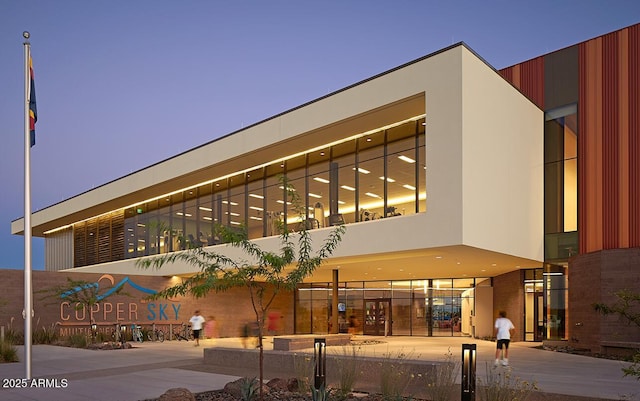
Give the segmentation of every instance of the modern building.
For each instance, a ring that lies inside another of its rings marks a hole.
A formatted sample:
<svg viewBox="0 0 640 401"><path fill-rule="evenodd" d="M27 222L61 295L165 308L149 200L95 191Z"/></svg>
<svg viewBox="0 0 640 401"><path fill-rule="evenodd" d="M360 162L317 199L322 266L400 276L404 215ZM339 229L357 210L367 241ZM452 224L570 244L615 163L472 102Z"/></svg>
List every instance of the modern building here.
<svg viewBox="0 0 640 401"><path fill-rule="evenodd" d="M498 310L506 310L516 325L521 341L564 340L592 349L630 346L640 333L612 324L593 310L592 303L614 301L613 291L628 286L639 291L640 237L640 24L497 71L462 42L362 81L41 210L32 215L33 235L46 238L46 270L119 274L183 276L195 273L193 266L177 263L155 271L136 268L137 258L183 250L184 240L238 258L238 250L226 246L213 234L215 225L246 227L250 238L267 250L279 246L276 227L281 222L294 231L302 221L293 211L279 177L284 175L301 196L315 243L321 243L334 225L345 224L347 231L336 253L295 291L294 329L297 334L345 330L348 316L360 318L364 334L429 336L446 335L492 336L494 319ZM23 219L12 222L12 233L23 233Z"/></svg>

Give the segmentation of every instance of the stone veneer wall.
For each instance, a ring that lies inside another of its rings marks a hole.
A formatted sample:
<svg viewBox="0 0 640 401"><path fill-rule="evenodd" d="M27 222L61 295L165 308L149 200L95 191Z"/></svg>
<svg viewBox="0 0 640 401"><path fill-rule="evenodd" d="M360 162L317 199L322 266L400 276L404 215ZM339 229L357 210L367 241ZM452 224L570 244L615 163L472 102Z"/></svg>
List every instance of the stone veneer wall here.
<svg viewBox="0 0 640 401"><path fill-rule="evenodd" d="M523 275L522 271L518 270L497 276L493 278L494 297L493 301L494 311L494 320L498 317L498 313L502 310L506 311L508 317L513 323L516 329L512 339L514 341L523 341L525 328L524 315L524 310Z"/></svg>
<svg viewBox="0 0 640 401"><path fill-rule="evenodd" d="M101 331L111 333L117 321L121 324L139 324L145 327L155 323L167 333L170 324L177 325L188 321L197 308L206 319L213 315L217 322L219 335L225 337L237 336L241 334L240 328L247 322L256 321L248 290L244 287L232 289L221 293L213 293L201 299L195 299L189 296L168 300L146 300L147 293L138 290L129 283L125 283L121 293L107 298L94 309L93 317ZM135 285L154 290L160 290L175 283L179 278L156 276L126 275L107 275L87 273L71 273L40 271L32 271L32 278L34 314L32 325L35 331L47 327L56 326L61 334L69 334L86 331L89 326L89 312L78 310L58 299L46 298L46 290L61 285L66 285L68 277L76 281L98 282L101 294L122 280L128 277ZM25 327L22 313L24 302L24 270L0 270L0 326L10 327L21 333ZM283 334L293 333L293 293L283 292L277 296L271 309L279 311L283 317L281 328Z"/></svg>
<svg viewBox="0 0 640 401"><path fill-rule="evenodd" d="M568 320L569 342L573 347L589 349L593 352L607 353L616 351L608 348L617 348L613 344L618 343L623 349L626 344L631 348L640 346L640 327L630 324L616 316L601 316L595 310L593 305L600 302L611 305L616 302L615 292L624 289L640 294L640 248L631 248L600 251L576 256L569 263L569 307L570 311Z"/></svg>

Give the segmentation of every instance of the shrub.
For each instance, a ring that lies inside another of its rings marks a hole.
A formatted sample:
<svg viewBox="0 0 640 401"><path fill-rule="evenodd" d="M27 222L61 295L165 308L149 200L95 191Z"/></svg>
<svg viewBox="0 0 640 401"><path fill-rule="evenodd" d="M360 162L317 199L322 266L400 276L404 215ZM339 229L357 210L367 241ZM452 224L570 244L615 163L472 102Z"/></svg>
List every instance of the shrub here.
<svg viewBox="0 0 640 401"><path fill-rule="evenodd" d="M390 353L384 354L382 362L380 364L380 388L382 396L386 400L402 399L402 395L411 381L413 376L408 370L407 366L404 362L411 356L400 350L395 356Z"/></svg>
<svg viewBox="0 0 640 401"><path fill-rule="evenodd" d="M456 388L457 388L456 383L460 370L460 362L453 356L450 347L445 356L443 363L439 365L434 365L432 371L426 374L426 381L427 385L426 392L432 401L449 401Z"/></svg>
<svg viewBox="0 0 640 401"><path fill-rule="evenodd" d="M90 339L86 334L80 333L78 334L73 334L69 336L65 339L67 344L72 347L77 348L87 348L87 347L90 343Z"/></svg>
<svg viewBox="0 0 640 401"><path fill-rule="evenodd" d="M250 379L245 377L240 380L240 385L241 401L252 401L255 397L259 388L258 382L255 377Z"/></svg>
<svg viewBox="0 0 640 401"><path fill-rule="evenodd" d="M50 344L54 343L58 340L58 336L55 324L50 325L52 326L46 327L44 326L39 329L34 330L32 337L33 344Z"/></svg>
<svg viewBox="0 0 640 401"><path fill-rule="evenodd" d="M293 354L293 365L295 377L298 386L297 390L301 393L306 393L310 385L311 380L314 374L314 363L313 358L308 355L301 354L303 355Z"/></svg>
<svg viewBox="0 0 640 401"><path fill-rule="evenodd" d="M530 383L522 380L518 377L513 377L510 370L504 370L492 369L487 364L486 373L486 380L480 379L480 387L477 392L481 401L525 401L533 391L537 391L537 386L536 382Z"/></svg>
<svg viewBox="0 0 640 401"><path fill-rule="evenodd" d="M345 397L352 391L357 378L360 363L358 358L359 356L360 348L352 346L343 346L341 357L336 358L337 372L339 379L339 387L338 391L340 396Z"/></svg>
<svg viewBox="0 0 640 401"><path fill-rule="evenodd" d="M19 360L17 354L17 350L12 343L6 340L0 342L0 362L4 363L5 362L18 362Z"/></svg>

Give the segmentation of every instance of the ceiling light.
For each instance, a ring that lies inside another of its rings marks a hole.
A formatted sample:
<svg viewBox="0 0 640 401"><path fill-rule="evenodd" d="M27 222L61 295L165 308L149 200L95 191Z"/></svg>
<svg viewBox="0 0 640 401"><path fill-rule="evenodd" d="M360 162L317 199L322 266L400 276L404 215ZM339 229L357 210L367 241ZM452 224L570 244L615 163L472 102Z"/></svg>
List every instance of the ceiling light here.
<svg viewBox="0 0 640 401"><path fill-rule="evenodd" d="M417 188L413 186L408 184L404 184L403 187L410 190L415 191L416 189Z"/></svg>
<svg viewBox="0 0 640 401"><path fill-rule="evenodd" d="M212 210L211 208L200 206L199 209L205 211L211 212Z"/></svg>
<svg viewBox="0 0 640 401"><path fill-rule="evenodd" d="M369 174L370 172L371 171L361 168L357 168L357 170L354 166L353 170L355 171L356 170L361 173L365 174Z"/></svg>
<svg viewBox="0 0 640 401"><path fill-rule="evenodd" d="M417 162L415 160L403 155L398 156L399 159L408 163L413 163Z"/></svg>
<svg viewBox="0 0 640 401"><path fill-rule="evenodd" d="M343 185L340 187L346 190L353 191L357 190L356 189L350 186L344 185Z"/></svg>
<svg viewBox="0 0 640 401"><path fill-rule="evenodd" d="M259 211L263 211L263 208L258 207L254 206L251 206L248 208L254 210Z"/></svg>
<svg viewBox="0 0 640 401"><path fill-rule="evenodd" d="M313 179L316 181L323 183L329 183L330 181L320 177L314 177Z"/></svg>
<svg viewBox="0 0 640 401"><path fill-rule="evenodd" d="M212 221L212 218L207 216L205 216L204 215L203 220Z"/></svg>
<svg viewBox="0 0 640 401"><path fill-rule="evenodd" d="M395 179L393 179L388 177L386 178L387 182L391 182L391 183L395 182ZM386 177L382 176L380 177L378 177L380 178L378 179L385 180L385 178Z"/></svg>
<svg viewBox="0 0 640 401"><path fill-rule="evenodd" d="M380 196L369 192L368 192L366 193L365 194L365 195L375 198L381 198Z"/></svg>
<svg viewBox="0 0 640 401"><path fill-rule="evenodd" d="M311 197L321 199L322 197L323 196L312 193L308 193L308 196Z"/></svg>
<svg viewBox="0 0 640 401"><path fill-rule="evenodd" d="M264 199L264 196L256 194L251 193L250 192L249 197L251 197L259 199Z"/></svg>
<svg viewBox="0 0 640 401"><path fill-rule="evenodd" d="M255 220L262 221L262 218L253 216L250 216L250 219Z"/></svg>

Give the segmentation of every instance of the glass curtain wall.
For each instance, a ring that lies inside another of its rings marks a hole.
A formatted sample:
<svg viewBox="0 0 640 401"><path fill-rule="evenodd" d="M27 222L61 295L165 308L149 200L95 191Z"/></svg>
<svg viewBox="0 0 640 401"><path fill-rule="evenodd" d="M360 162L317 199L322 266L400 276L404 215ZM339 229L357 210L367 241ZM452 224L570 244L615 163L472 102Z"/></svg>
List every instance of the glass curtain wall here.
<svg viewBox="0 0 640 401"><path fill-rule="evenodd" d="M546 264L544 274L545 278L543 282L546 332L546 339L566 339L567 278L566 273L568 259L578 252L578 208L577 204L578 170L577 147L578 149L579 132L576 104L571 104L548 111L545 115L545 137L544 146L545 174L544 178L545 186L545 260Z"/></svg>
<svg viewBox="0 0 640 401"><path fill-rule="evenodd" d="M298 230L301 219L294 210L281 181L284 174L299 196L303 213L310 230L343 223L349 224L422 212L426 210L425 138L424 117L361 135L281 161L241 172L231 176L138 204L124 211L125 224L112 225L124 231L104 238L100 236L100 249L123 249L110 243L124 237L124 254L111 256L113 260L138 257L182 250L189 246L208 246L220 243L214 229L218 224L239 229L246 228L251 239L279 234L279 226L284 223L289 229ZM98 231L97 218L76 224L73 229L78 232L75 250L75 267L97 263ZM105 228L111 222L104 221Z"/></svg>
<svg viewBox="0 0 640 401"><path fill-rule="evenodd" d="M401 335L422 336L466 336L473 335L471 322L475 309L475 291L476 281L485 285L491 281L484 278L478 279L437 279L351 282L339 283L338 317L339 332L348 332L352 322L356 322L355 332L359 334L379 336ZM328 332L332 310L332 295L330 283L301 284L295 294L296 334L323 334Z"/></svg>

